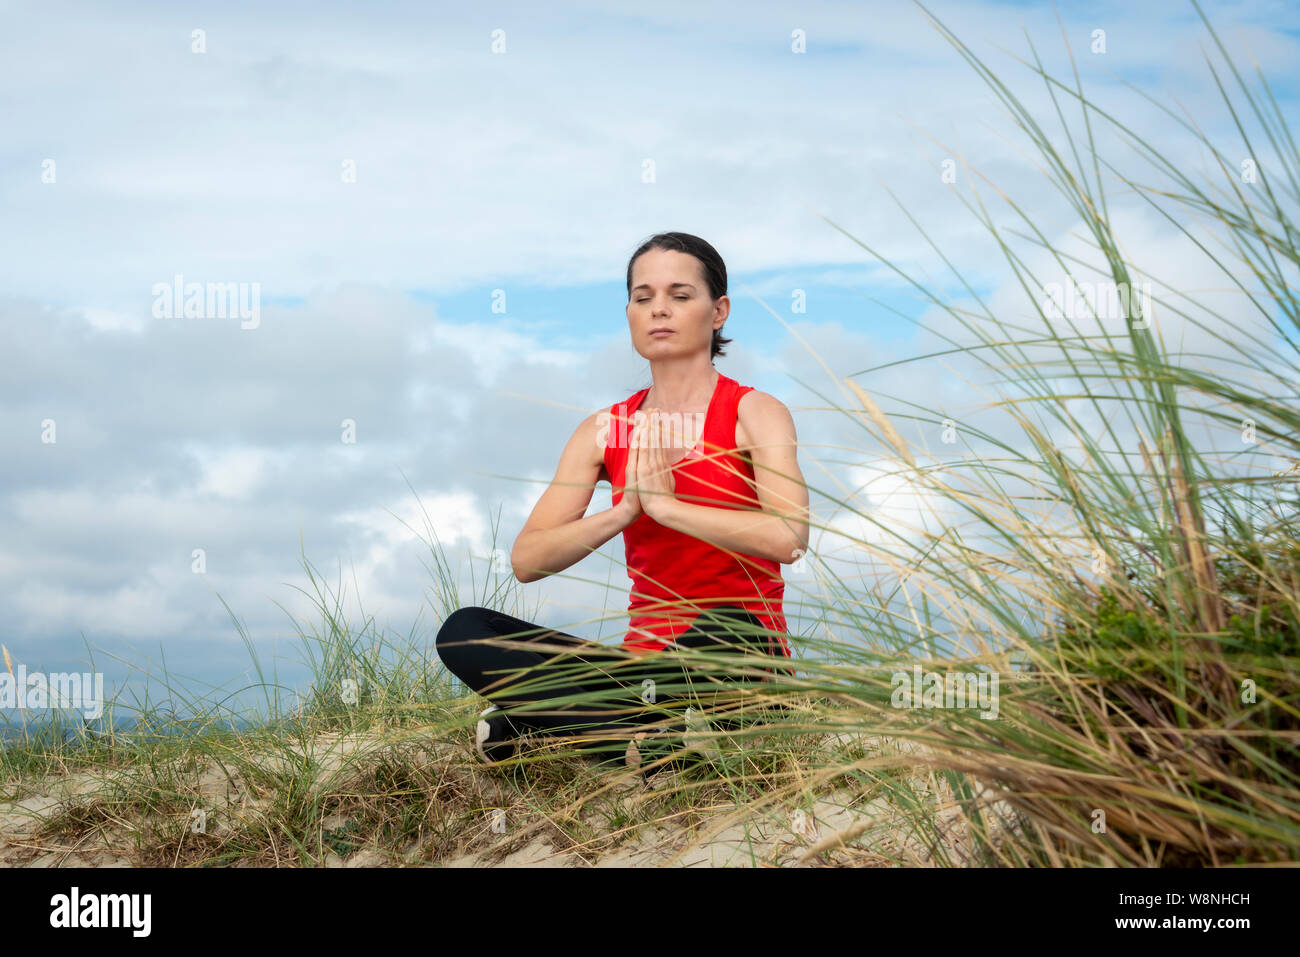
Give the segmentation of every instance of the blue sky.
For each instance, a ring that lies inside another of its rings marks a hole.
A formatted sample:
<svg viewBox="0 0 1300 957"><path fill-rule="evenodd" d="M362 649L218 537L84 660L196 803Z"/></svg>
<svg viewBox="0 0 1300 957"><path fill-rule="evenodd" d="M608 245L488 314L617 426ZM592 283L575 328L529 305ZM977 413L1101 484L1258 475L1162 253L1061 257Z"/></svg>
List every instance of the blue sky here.
<svg viewBox="0 0 1300 957"><path fill-rule="evenodd" d="M729 265L733 346L718 368L781 399L795 412L808 479L855 486L854 432L800 381L837 395L839 378L942 345L890 311L920 319L927 305L823 216L943 292L960 287L889 195L893 193L982 295L1006 294L1007 268L939 171L955 155L1015 194L1049 235L1064 236L1076 225L983 85L911 3L454 5L247 3L4 4L0 54L0 237L0 320L7 359L0 424L6 467L0 475L0 629L5 647L32 670L78 668L88 641L112 686L148 659L213 686L239 685L249 657L216 594L230 603L256 645L293 685L305 679L282 605L305 616L298 538L317 567L354 573L367 612L400 634L435 617L417 543L394 517L417 515L411 482L450 547L481 555L490 550L490 518L499 508L507 551L578 420L648 384L648 368L628 344L623 276L630 251L654 232L679 229L708 238ZM1162 101L1184 105L1209 131L1232 134L1199 51L1207 39L1190 4L1059 3L1060 16L1086 86L1154 140L1181 149L1174 124L1117 83L1128 78ZM1028 30L1050 70L1068 76L1059 24L1046 4L938 2L928 6L1042 109L1041 85L1014 62ZM614 641L627 600L617 538L566 578L526 586L552 626ZM1235 56L1254 56L1293 117L1300 13L1292 4L1205 4ZM228 318L157 318L154 287L180 273L187 281L258 284L262 312L255 330ZM967 383L949 369L904 365L863 380L881 394L958 409L974 401ZM1196 278L1167 229L1117 199L1146 256L1184 286ZM341 420L357 422L358 442L340 443ZM45 419L57 422L57 444L38 440ZM191 571L195 547L208 556L204 575ZM1089 51L1095 29L1105 30L1105 53ZM796 290L807 295L807 313L791 312Z"/></svg>

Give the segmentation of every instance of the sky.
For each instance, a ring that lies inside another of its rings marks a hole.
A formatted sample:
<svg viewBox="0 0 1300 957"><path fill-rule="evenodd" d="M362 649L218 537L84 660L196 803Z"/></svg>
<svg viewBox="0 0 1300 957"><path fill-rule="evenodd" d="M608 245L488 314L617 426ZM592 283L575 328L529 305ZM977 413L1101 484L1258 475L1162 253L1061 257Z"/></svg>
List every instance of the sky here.
<svg viewBox="0 0 1300 957"><path fill-rule="evenodd" d="M969 208L972 185L991 209L1005 189L1050 237L1069 237L1079 225L989 90L913 3L408 3L40 3L0 3L0 351L0 642L31 671L100 669L119 688L164 671L188 687L236 689L257 678L244 636L287 689L307 681L301 633L315 617L304 561L344 591L353 615L429 643L448 607L431 580L427 528L462 565L461 604L482 604L494 546L504 555L551 475L566 440L583 417L650 384L648 364L630 346L624 277L630 252L653 233L677 229L707 238L728 263L732 344L716 368L783 401L794 415L818 524L880 534L860 518L838 516L823 492L855 491L876 520L906 522L917 504L896 478L881 474L861 426L828 406L848 403L846 375L877 395L970 416L982 402L972 364L889 364L937 349L955 330L883 258L945 296L982 295L999 308L1024 309L1006 264ZM1067 44L1089 93L1193 168L1210 167L1171 118L1123 85L1128 81L1232 142L1233 131L1203 57L1209 39L1191 4L962 2L925 6L1049 117L1052 103L1024 65L1029 37L1047 69L1068 80ZM620 538L563 575L518 588L540 621L592 640L618 641L627 625ZM1300 10L1288 3L1205 3L1232 54L1259 62L1288 116L1295 116ZM1116 194L1116 220L1166 288L1215 295L1186 240L1141 203ZM175 283L236 284L246 313L193 316L163 300ZM1174 317L1164 330L1191 353L1211 343ZM590 508L610 505L603 485Z"/></svg>

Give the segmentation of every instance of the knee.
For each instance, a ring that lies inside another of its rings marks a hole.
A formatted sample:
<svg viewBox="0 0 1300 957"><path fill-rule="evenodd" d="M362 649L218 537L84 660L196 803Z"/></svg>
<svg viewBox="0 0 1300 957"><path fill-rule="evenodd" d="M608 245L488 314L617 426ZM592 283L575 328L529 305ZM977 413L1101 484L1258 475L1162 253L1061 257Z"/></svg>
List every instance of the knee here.
<svg viewBox="0 0 1300 957"><path fill-rule="evenodd" d="M451 612L444 621L439 630L435 640L435 646L441 656L447 649L471 639L487 635L486 616L491 613L490 609L477 606L465 606Z"/></svg>

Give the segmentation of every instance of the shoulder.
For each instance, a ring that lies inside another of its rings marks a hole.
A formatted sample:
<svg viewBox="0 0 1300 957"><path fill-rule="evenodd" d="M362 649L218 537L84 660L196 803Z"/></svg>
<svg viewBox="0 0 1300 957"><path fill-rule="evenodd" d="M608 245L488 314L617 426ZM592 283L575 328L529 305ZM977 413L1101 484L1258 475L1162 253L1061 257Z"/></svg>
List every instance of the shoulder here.
<svg viewBox="0 0 1300 957"><path fill-rule="evenodd" d="M794 425L792 416L786 405L770 394L752 389L742 395L737 405L736 426L736 438L738 446L750 446L773 442L783 435L794 436Z"/></svg>
<svg viewBox="0 0 1300 957"><path fill-rule="evenodd" d="M568 442L566 452L580 458L585 462L602 464L606 445L606 436L610 428L610 414L608 409L602 409L588 415L578 424Z"/></svg>

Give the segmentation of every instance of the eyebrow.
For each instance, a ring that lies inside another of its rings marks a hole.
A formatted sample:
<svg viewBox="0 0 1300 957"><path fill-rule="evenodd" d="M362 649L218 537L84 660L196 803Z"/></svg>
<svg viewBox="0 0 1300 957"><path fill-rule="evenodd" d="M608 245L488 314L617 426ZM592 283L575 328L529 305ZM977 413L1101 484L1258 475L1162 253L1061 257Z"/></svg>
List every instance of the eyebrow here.
<svg viewBox="0 0 1300 957"><path fill-rule="evenodd" d="M670 289L675 288L685 288L694 289L693 284L681 282L670 284ZM643 283L634 287L632 291L635 292L639 290L651 288L648 283Z"/></svg>

